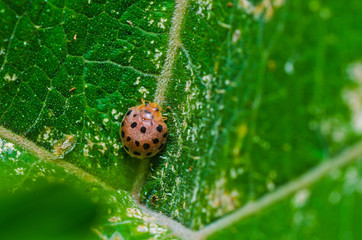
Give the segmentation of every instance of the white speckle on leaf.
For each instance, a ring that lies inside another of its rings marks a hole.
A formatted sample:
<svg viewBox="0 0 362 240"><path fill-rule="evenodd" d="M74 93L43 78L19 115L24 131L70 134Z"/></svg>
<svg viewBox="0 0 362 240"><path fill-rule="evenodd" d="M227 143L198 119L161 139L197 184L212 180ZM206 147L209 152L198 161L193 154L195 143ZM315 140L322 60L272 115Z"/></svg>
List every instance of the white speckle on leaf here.
<svg viewBox="0 0 362 240"><path fill-rule="evenodd" d="M139 91L142 95L143 93L143 98L146 98L147 94L149 94L149 92L146 88L142 86L143 87L140 87Z"/></svg>
<svg viewBox="0 0 362 240"><path fill-rule="evenodd" d="M122 116L122 113L120 113L114 116L114 117L117 121L119 118L121 114Z"/></svg>
<svg viewBox="0 0 362 240"><path fill-rule="evenodd" d="M84 149L83 150L83 156L88 157L89 155L89 147L88 149L89 145L85 145Z"/></svg>
<svg viewBox="0 0 362 240"><path fill-rule="evenodd" d="M45 132L43 134L43 139L46 140L49 138L51 131L51 130L48 126L45 130Z"/></svg>
<svg viewBox="0 0 362 240"><path fill-rule="evenodd" d="M206 84L208 84L209 83L211 79L211 75L206 75L202 77L203 82Z"/></svg>
<svg viewBox="0 0 362 240"><path fill-rule="evenodd" d="M356 132L361 134L362 132L362 62L356 62L348 65L347 70L346 70L349 78L357 83L359 85L344 90L343 95L344 99L347 103L350 109L352 114L352 118L351 122L353 127Z"/></svg>
<svg viewBox="0 0 362 240"><path fill-rule="evenodd" d="M163 29L165 29L165 27L163 23L159 22L158 24L158 28L159 27Z"/></svg>
<svg viewBox="0 0 362 240"><path fill-rule="evenodd" d="M185 92L189 92L190 90L191 85L191 81L186 81L186 83Z"/></svg>
<svg viewBox="0 0 362 240"><path fill-rule="evenodd" d="M293 204L295 208L300 208L304 206L307 202L310 196L310 191L307 189L303 189L299 191L298 191L294 196L292 200Z"/></svg>
<svg viewBox="0 0 362 240"><path fill-rule="evenodd" d="M7 82L13 82L17 80L17 78L16 74L13 74L11 77L9 73L7 73L4 78Z"/></svg>
<svg viewBox="0 0 362 240"><path fill-rule="evenodd" d="M206 95L206 99L209 100L211 99L211 75L205 75L207 76L203 76L202 79L202 80L207 87Z"/></svg>
<svg viewBox="0 0 362 240"><path fill-rule="evenodd" d="M199 15L203 17L205 17L205 14L203 13L206 13L206 18L209 19L211 15L210 15L212 7L212 1L210 0L198 0L197 3L199 6L199 7L196 13Z"/></svg>
<svg viewBox="0 0 362 240"><path fill-rule="evenodd" d="M325 119L320 123L320 127L321 131L324 135L332 137L332 139L336 142L341 142L345 140L347 131L346 126L340 119L334 118L328 118L330 119ZM316 124L311 124L314 125Z"/></svg>
<svg viewBox="0 0 362 240"><path fill-rule="evenodd" d="M164 23L167 22L167 19L162 18L161 17L160 22L157 23L159 24L157 24L159 28L165 29L165 27Z"/></svg>
<svg viewBox="0 0 362 240"><path fill-rule="evenodd" d="M115 120L118 120L120 116L122 113L120 112L118 113L116 109L112 109L112 112L111 113Z"/></svg>
<svg viewBox="0 0 362 240"><path fill-rule="evenodd" d="M286 73L290 75L294 73L294 63L291 61L287 61L284 66L284 69Z"/></svg>
<svg viewBox="0 0 362 240"><path fill-rule="evenodd" d="M159 234L163 233L167 231L165 228L162 228L160 227L154 223L150 223L148 227L149 228L149 232L152 234Z"/></svg>
<svg viewBox="0 0 362 240"><path fill-rule="evenodd" d="M121 221L121 217L119 216L113 216L109 218L108 221L112 223L122 222Z"/></svg>
<svg viewBox="0 0 362 240"><path fill-rule="evenodd" d="M241 0L239 1L240 7L241 7L248 11L252 8L254 8L254 6L247 0Z"/></svg>
<svg viewBox="0 0 362 240"><path fill-rule="evenodd" d="M268 181L267 184L267 188L269 191L273 191L275 188L275 183L272 181Z"/></svg>
<svg viewBox="0 0 362 240"><path fill-rule="evenodd" d="M157 49L155 49L155 53L156 52L154 56L155 58L153 59L157 60L161 57L163 53Z"/></svg>
<svg viewBox="0 0 362 240"><path fill-rule="evenodd" d="M142 217L142 215L139 209L135 208L127 208L127 216L129 217L133 217L141 219Z"/></svg>
<svg viewBox="0 0 362 240"><path fill-rule="evenodd" d="M190 72L190 76L193 76L194 74L194 72L192 67L189 63L187 66L186 64L186 70L187 68Z"/></svg>
<svg viewBox="0 0 362 240"><path fill-rule="evenodd" d="M17 168L14 170L17 176L18 175L24 175L24 169L22 167L18 167L20 168Z"/></svg>
<svg viewBox="0 0 362 240"><path fill-rule="evenodd" d="M100 149L99 147L99 151L103 154L106 152L107 148L105 143L103 142L99 142L98 145L102 147Z"/></svg>
<svg viewBox="0 0 362 240"><path fill-rule="evenodd" d="M138 225L137 227L137 231L140 232L148 232L148 227L145 225Z"/></svg>
<svg viewBox="0 0 362 240"><path fill-rule="evenodd" d="M232 42L235 43L240 39L241 35L241 31L238 29L236 29L233 34L232 38Z"/></svg>
<svg viewBox="0 0 362 240"><path fill-rule="evenodd" d="M141 77L137 77L136 82L135 81L134 85L138 85L140 82Z"/></svg>
<svg viewBox="0 0 362 240"><path fill-rule="evenodd" d="M250 1L246 0L240 0L239 3L239 7L243 8L246 12L253 15L255 19L257 19L263 16L265 21L266 20L270 20L273 16L275 10L279 8L284 4L285 0L276 0L272 1L268 0L262 0L258 5L254 6Z"/></svg>
<svg viewBox="0 0 362 240"><path fill-rule="evenodd" d="M55 130L47 126L45 126L42 132L38 135L37 140L40 142L47 143L54 146L54 145L58 140L56 136L58 135L58 131Z"/></svg>
<svg viewBox="0 0 362 240"><path fill-rule="evenodd" d="M222 27L227 29L231 29L231 25L221 22L218 22L218 24Z"/></svg>
<svg viewBox="0 0 362 240"><path fill-rule="evenodd" d="M232 179L236 179L238 175L236 169L235 168L231 168L230 171L230 176Z"/></svg>
<svg viewBox="0 0 362 240"><path fill-rule="evenodd" d="M346 69L349 78L354 81L362 84L362 62L355 62L353 63L352 63L347 66L347 71Z"/></svg>
<svg viewBox="0 0 362 240"><path fill-rule="evenodd" d="M343 188L343 193L347 195L350 195L356 191L359 193L362 193L362 177L359 173L359 170L354 166L352 166L348 168L344 177L345 183L344 181Z"/></svg>
<svg viewBox="0 0 362 240"><path fill-rule="evenodd" d="M12 143L11 143L8 142L4 144L4 150L6 151L10 151L8 150L13 151L15 150L14 144Z"/></svg>
<svg viewBox="0 0 362 240"><path fill-rule="evenodd" d="M225 172L221 172L221 177L217 180L216 180L214 184L214 188L210 191L209 196L209 206L211 206L216 212L215 211L215 216L221 216L228 212L229 212L235 209L239 204L238 200L239 192L235 190L231 190L227 189L227 180L225 177Z"/></svg>

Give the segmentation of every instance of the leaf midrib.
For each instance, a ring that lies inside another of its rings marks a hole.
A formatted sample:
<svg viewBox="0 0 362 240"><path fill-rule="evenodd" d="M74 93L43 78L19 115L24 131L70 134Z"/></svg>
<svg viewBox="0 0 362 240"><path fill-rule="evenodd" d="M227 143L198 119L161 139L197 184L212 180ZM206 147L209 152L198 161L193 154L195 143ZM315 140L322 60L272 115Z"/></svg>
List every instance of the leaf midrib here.
<svg viewBox="0 0 362 240"><path fill-rule="evenodd" d="M236 222L262 211L286 198L297 191L307 187L317 182L331 171L352 163L362 155L362 140L346 150L334 158L328 159L299 177L280 187L275 191L264 196L255 202L251 202L244 206L238 209L233 213L224 217L217 221L206 226L198 231L194 231L171 219L161 214L157 213L138 203L138 206L145 212L154 217L157 223L161 225L165 225L172 230L175 235L185 239L199 239L204 238L230 226ZM188 4L187 0L179 0L176 4L170 30L169 43L166 56L166 60L161 73L159 76L151 74L153 77L157 77L157 87L156 91L155 102L162 106L166 100L165 95L168 86L172 78L176 54L180 46L180 34L182 27L182 21L187 9ZM75 175L84 181L99 184L108 190L114 190L112 187L99 180L93 175L63 160L59 159L49 151L39 146L22 136L16 134L5 128L0 125L0 136L27 150L41 159L61 167ZM8 49L9 51L11 44L11 40L14 38L17 26L23 16L20 16L17 21L12 34L9 40ZM0 72L3 69L7 62L8 51L7 50ZM145 173L144 168L139 167L138 175L140 176Z"/></svg>

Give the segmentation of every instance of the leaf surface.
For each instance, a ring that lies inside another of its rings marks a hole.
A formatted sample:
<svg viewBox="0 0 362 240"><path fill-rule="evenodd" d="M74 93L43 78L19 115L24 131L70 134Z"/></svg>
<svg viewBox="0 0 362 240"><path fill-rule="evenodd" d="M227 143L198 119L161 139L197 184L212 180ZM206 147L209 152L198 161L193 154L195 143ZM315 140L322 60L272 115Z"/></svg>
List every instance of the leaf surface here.
<svg viewBox="0 0 362 240"><path fill-rule="evenodd" d="M132 159L122 148L119 133L120 123L127 108L140 104L142 99L159 101L165 111L169 132L169 140L165 150L151 161L150 173L141 192L141 202L150 208L180 222L191 229L198 230L230 213L294 180L361 139L361 53L359 49L362 35L358 25L361 21L361 3L354 1L348 4L335 1L244 1L145 1L91 0L11 1L1 0L0 5L0 124L23 138L62 158L44 162L42 156L22 145L17 146L20 154L3 150L2 187L12 189L22 186L39 174L40 169L49 172L57 168L54 174L44 174L45 181L56 179L77 185L82 189L96 188L90 195L110 208L94 228L97 234L108 237L119 233L125 238L150 237L168 238L171 231L156 225L148 226L146 214L139 210L129 194L138 178L143 175L142 160ZM351 202L351 195L360 198L358 189L352 195L339 192L341 202L337 201L332 184L348 181L349 172L361 171L353 165L343 177L324 180L313 188L304 190L257 217L237 225L242 228L225 229L222 236L236 235L241 238L267 239L277 232L291 227L278 223L294 218L291 230L285 232L286 238L293 238L298 234L308 237L315 229L322 229L322 225L314 224L300 227L297 217L310 217L309 212L315 210L319 222L325 221L328 207L338 205L340 211L357 208ZM70 136L73 140L68 151L59 155L57 146ZM263 225L266 219L272 219L278 209L289 209L271 225ZM292 206L286 207L304 192L306 207ZM326 208L318 210L317 197L325 198ZM76 170L71 173L61 168L70 163ZM4 135L3 146L11 144L12 139ZM337 233L342 236L351 230L346 226ZM332 230L320 238L335 235ZM18 160L9 162L15 153ZM353 215L343 215L345 219L351 219ZM328 191L317 191L326 187ZM339 224L331 221L330 226Z"/></svg>

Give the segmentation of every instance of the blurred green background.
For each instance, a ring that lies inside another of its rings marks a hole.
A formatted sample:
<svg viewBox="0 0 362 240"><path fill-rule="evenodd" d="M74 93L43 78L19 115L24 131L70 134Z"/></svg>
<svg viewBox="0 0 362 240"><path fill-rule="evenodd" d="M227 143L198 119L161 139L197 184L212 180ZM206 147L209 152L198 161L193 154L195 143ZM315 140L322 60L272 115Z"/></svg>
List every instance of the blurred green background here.
<svg viewBox="0 0 362 240"><path fill-rule="evenodd" d="M166 60L173 15L177 9L174 1L98 0L0 0L0 125L5 128L0 129L0 233L6 239L165 239L176 238L171 230L155 223L152 217L139 208L130 193L137 177L146 174L146 181L141 190L140 202L148 207L183 224L190 229L197 230L272 192L360 141L362 132L362 1L315 0L301 1L275 0L235 1L209 0L187 1L185 12L177 21L182 21L177 50L171 54L175 61L166 93L165 113L170 135L166 150L151 160L150 172L144 172L140 166L143 162L132 158L123 151L119 135L120 122L128 108L141 103L141 99L154 100L157 83ZM310 188L303 189L279 203L210 237L216 239L362 239L358 221L361 217L362 169L358 161L344 169L334 171ZM30 141L54 154L56 145L69 135L75 138L74 149L60 158L51 157L51 161L23 142ZM17 134L20 138L8 135L8 130Z"/></svg>
<svg viewBox="0 0 362 240"><path fill-rule="evenodd" d="M94 224L96 216L96 205L91 202L90 198L67 186L56 184L52 184L36 188L29 191L24 190L11 194L4 191L1 193L0 206L1 217L0 218L0 230L3 239L83 239L96 239L90 231L91 224Z"/></svg>

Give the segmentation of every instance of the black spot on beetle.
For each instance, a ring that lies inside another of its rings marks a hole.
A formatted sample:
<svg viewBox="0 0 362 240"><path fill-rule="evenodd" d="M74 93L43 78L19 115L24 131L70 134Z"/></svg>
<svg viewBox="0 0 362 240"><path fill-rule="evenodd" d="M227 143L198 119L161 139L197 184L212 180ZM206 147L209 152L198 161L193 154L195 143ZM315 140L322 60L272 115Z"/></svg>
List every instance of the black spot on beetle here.
<svg viewBox="0 0 362 240"><path fill-rule="evenodd" d="M130 141L131 139L132 138L128 136L127 139L127 141Z"/></svg>
<svg viewBox="0 0 362 240"><path fill-rule="evenodd" d="M142 126L140 130L142 133L146 133L146 127Z"/></svg>
<svg viewBox="0 0 362 240"><path fill-rule="evenodd" d="M163 130L163 129L162 125L158 125L157 127L157 131L161 133Z"/></svg>
<svg viewBox="0 0 362 240"><path fill-rule="evenodd" d="M143 148L146 150L150 148L150 144L146 143L144 145L143 143Z"/></svg>
<svg viewBox="0 0 362 240"><path fill-rule="evenodd" d="M147 110L145 110L145 113L150 114L151 114L151 112Z"/></svg>
<svg viewBox="0 0 362 240"><path fill-rule="evenodd" d="M152 140L154 144L156 144L160 141L158 140L160 139L156 138Z"/></svg>
<svg viewBox="0 0 362 240"><path fill-rule="evenodd" d="M145 155L147 156L151 156L152 154L152 152L150 152Z"/></svg>
<svg viewBox="0 0 362 240"><path fill-rule="evenodd" d="M131 125L132 128L135 128L137 126L137 122L133 122Z"/></svg>
<svg viewBox="0 0 362 240"><path fill-rule="evenodd" d="M124 146L125 150L128 151L129 151L129 150L127 146Z"/></svg>
<svg viewBox="0 0 362 240"><path fill-rule="evenodd" d="M126 137L125 136L125 133L122 129L121 134L122 138Z"/></svg>
<svg viewBox="0 0 362 240"><path fill-rule="evenodd" d="M136 146L139 146L140 145L139 141L136 140L135 142Z"/></svg>
<svg viewBox="0 0 362 240"><path fill-rule="evenodd" d="M134 114L133 117L136 117L137 115L138 114Z"/></svg>
<svg viewBox="0 0 362 240"><path fill-rule="evenodd" d="M159 150L163 148L164 144L161 144L159 148L158 147Z"/></svg>
<svg viewBox="0 0 362 240"><path fill-rule="evenodd" d="M129 110L126 115L128 116L129 115L132 113L132 110Z"/></svg>
<svg viewBox="0 0 362 240"><path fill-rule="evenodd" d="M163 137L166 138L168 133L166 133L168 132L164 133Z"/></svg>
<svg viewBox="0 0 362 240"><path fill-rule="evenodd" d="M123 127L124 126L124 122L123 120L121 126Z"/></svg>
<svg viewBox="0 0 362 240"><path fill-rule="evenodd" d="M138 156L142 154L136 151L134 152L133 153L133 154Z"/></svg>
<svg viewBox="0 0 362 240"><path fill-rule="evenodd" d="M155 111L159 111L159 108L156 108Z"/></svg>

